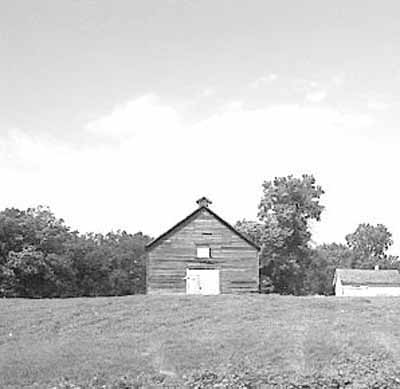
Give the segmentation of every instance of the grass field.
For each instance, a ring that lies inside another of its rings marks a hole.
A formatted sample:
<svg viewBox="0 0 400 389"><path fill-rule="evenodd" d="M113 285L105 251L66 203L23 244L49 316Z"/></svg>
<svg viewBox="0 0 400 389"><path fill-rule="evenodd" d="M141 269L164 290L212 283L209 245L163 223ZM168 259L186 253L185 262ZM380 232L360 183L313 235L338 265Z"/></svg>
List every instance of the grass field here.
<svg viewBox="0 0 400 389"><path fill-rule="evenodd" d="M62 376L85 387L119 382L122 388L122 381L147 385L156 383L205 386L217 383L222 387L244 387L261 383L285 387L289 382L317 387L334 383L348 387L366 387L381 384L400 388L400 298L350 298L286 297L262 295L223 296L169 297L137 296L109 298L84 298L57 300L4 299L0 301L0 388L36 387L41 388L62 387Z"/></svg>

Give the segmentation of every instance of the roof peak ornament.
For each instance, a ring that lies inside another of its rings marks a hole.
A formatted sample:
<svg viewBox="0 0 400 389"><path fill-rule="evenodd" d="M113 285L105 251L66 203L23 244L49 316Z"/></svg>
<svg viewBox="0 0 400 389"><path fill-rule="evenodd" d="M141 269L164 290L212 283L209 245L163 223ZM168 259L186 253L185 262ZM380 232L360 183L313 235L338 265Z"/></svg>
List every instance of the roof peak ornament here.
<svg viewBox="0 0 400 389"><path fill-rule="evenodd" d="M212 205L212 201L211 201L206 197L204 196L200 198L195 202L198 204L199 208L205 207L208 208L211 203Z"/></svg>

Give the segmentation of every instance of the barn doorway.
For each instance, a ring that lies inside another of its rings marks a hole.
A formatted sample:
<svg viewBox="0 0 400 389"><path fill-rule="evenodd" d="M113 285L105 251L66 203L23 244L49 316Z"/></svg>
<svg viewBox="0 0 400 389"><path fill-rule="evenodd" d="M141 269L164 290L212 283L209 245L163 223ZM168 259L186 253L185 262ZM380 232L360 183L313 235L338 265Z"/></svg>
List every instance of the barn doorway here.
<svg viewBox="0 0 400 389"><path fill-rule="evenodd" d="M215 295L220 293L219 273L219 269L187 269L186 280L186 294L192 294Z"/></svg>

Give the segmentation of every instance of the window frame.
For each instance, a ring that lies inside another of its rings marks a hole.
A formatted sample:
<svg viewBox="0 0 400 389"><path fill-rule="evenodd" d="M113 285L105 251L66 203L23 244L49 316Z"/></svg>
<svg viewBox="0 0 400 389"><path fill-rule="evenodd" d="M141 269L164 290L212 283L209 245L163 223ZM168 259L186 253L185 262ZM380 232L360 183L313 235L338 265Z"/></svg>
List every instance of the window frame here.
<svg viewBox="0 0 400 389"><path fill-rule="evenodd" d="M211 247L208 245L199 245L197 246L196 247L196 258L201 259L208 259L212 258L211 255ZM201 255L200 256L199 251L204 251L204 253L206 249L207 251L207 257L205 254Z"/></svg>

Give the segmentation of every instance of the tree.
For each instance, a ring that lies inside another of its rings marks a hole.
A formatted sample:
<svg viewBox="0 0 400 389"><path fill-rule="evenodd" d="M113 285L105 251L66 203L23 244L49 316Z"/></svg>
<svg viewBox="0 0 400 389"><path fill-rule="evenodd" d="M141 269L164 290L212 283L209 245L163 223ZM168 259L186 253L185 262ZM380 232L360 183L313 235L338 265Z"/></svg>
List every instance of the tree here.
<svg viewBox="0 0 400 389"><path fill-rule="evenodd" d="M26 211L21 211L15 208L8 208L0 212L0 264L4 264L7 260L9 251L19 252L27 243L27 237L33 235L33 231L29 231L26 221Z"/></svg>
<svg viewBox="0 0 400 389"><path fill-rule="evenodd" d="M57 254L51 253L46 256L46 261L53 275L51 284L48 289L46 297L72 297L77 295L76 274L71 258L65 253L61 254Z"/></svg>
<svg viewBox="0 0 400 389"><path fill-rule="evenodd" d="M144 258L145 250L145 245L151 238L139 232L133 235L123 231L118 231L109 233L105 235L99 234L88 234L80 236L76 236L69 246L68 250L73 266L77 288L79 295L87 296L110 295L117 295L141 293L145 292L145 262Z"/></svg>
<svg viewBox="0 0 400 389"><path fill-rule="evenodd" d="M245 236L253 242L260 246L262 245L263 234L264 228L263 224L255 221L251 221L244 219L240 221L237 221L234 227Z"/></svg>
<svg viewBox="0 0 400 389"><path fill-rule="evenodd" d="M337 268L349 268L353 260L353 254L352 250L343 244L332 243L330 244L323 244L309 250L309 262L305 276L304 285L304 291L308 294L320 294L329 295L333 293L332 281L334 276L334 273Z"/></svg>
<svg viewBox="0 0 400 389"><path fill-rule="evenodd" d="M8 260L4 267L8 272L9 279L7 281L8 285L13 285L15 293L19 296L24 297L47 297L54 281L54 275L51 268L47 262L43 253L43 252L36 250L34 246L29 246L18 252L9 251Z"/></svg>
<svg viewBox="0 0 400 389"><path fill-rule="evenodd" d="M65 224L63 219L57 219L48 207L40 206L34 208L28 208L25 212L14 208L6 209L0 213L0 263L4 263L7 259L9 251L19 252L25 247L30 246L34 246L45 254L53 253L60 254L65 251L65 245L75 232L71 233L69 228Z"/></svg>
<svg viewBox="0 0 400 389"><path fill-rule="evenodd" d="M291 176L276 178L272 181L264 181L263 186L263 196L260 203L258 216L260 221L264 225L263 238L263 245L261 255L261 273L267 275L272 281L275 291L285 294L302 294L305 273L309 260L309 249L308 245L311 238L309 223L313 220L319 221L324 208L319 201L324 192L320 186L316 185L316 179L311 175L304 175L300 178Z"/></svg>
<svg viewBox="0 0 400 389"><path fill-rule="evenodd" d="M352 251L354 255L351 267L356 268L373 268L374 265L378 265L388 259L387 251L393 243L392 235L385 225L379 223L375 226L368 223L362 223L357 228L355 232L347 235L346 240L348 246Z"/></svg>
<svg viewBox="0 0 400 389"><path fill-rule="evenodd" d="M65 250L65 245L72 237L77 232L71 232L69 227L66 226L63 219L57 219L49 207L41 206L34 208L28 208L26 212L27 223L33 233L33 239L28 243L33 245L46 254L52 253L57 254L62 254Z"/></svg>
<svg viewBox="0 0 400 389"><path fill-rule="evenodd" d="M12 207L0 212L0 296L45 297L116 295L142 293L145 289L145 245L151 238L141 233L132 235L124 231L111 232L105 235L93 233L82 235L66 226L63 220L56 217L48 207L40 206L21 211Z"/></svg>

